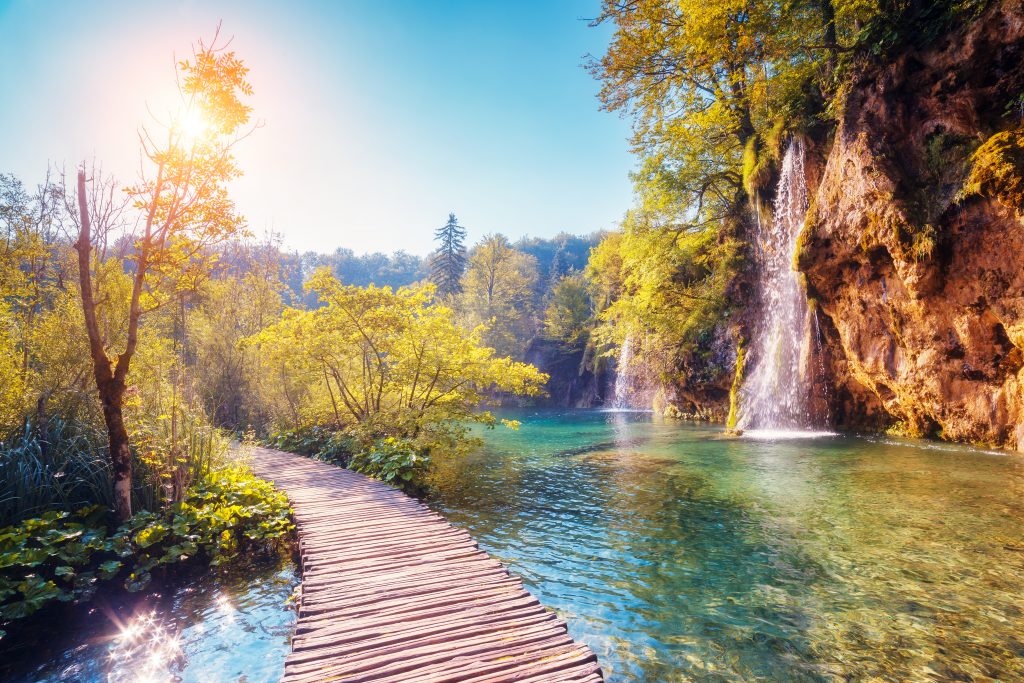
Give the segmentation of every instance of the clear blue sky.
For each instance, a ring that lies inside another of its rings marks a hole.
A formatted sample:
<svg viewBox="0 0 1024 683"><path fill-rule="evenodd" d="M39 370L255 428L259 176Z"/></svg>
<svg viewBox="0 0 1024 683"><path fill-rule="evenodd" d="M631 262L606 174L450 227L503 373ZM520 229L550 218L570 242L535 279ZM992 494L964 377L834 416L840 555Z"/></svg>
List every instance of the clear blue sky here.
<svg viewBox="0 0 1024 683"><path fill-rule="evenodd" d="M237 155L246 175L233 185L234 196L256 234L272 227L291 248L328 251L343 245L361 251L430 251L432 231L454 210L474 240L496 230L513 237L613 228L631 202L628 122L598 109L597 84L581 66L585 53L602 54L609 36L608 28L589 28L585 19L597 13L598 0L404 2L380 0L325 2L148 2L0 0L0 172L13 172L31 185L41 179L48 161L72 165L92 154L127 183L139 166L135 132L173 88L172 56L186 54L193 39L210 35L218 19L251 69L255 115L266 123Z"/></svg>

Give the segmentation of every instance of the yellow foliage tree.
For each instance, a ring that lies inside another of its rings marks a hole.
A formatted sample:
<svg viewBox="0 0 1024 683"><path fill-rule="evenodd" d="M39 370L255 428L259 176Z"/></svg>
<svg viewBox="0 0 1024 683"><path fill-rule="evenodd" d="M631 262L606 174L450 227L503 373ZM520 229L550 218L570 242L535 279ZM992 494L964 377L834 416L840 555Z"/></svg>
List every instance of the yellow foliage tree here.
<svg viewBox="0 0 1024 683"><path fill-rule="evenodd" d="M399 289L343 286L327 270L316 271L308 285L324 305L309 311L287 309L281 319L253 338L266 365L267 391L278 395L268 402L280 407L279 422L317 424L348 430L366 441L386 435L412 439L427 448L437 429L447 429L466 421L494 422L493 416L479 409L496 391L528 396L540 394L547 377L530 365L497 356L494 350L481 344L481 327L469 332L456 324L452 310L435 299L433 286Z"/></svg>
<svg viewBox="0 0 1024 683"><path fill-rule="evenodd" d="M112 184L105 184L94 172L91 193L85 167L78 171L77 184L79 234L77 243L80 292L95 380L108 435L116 514L122 521L131 515L132 456L124 416L124 402L130 365L139 344L140 319L168 301L179 287L198 281L211 268L209 246L238 234L243 226L226 191L226 182L240 175L232 154L235 145L245 134L251 111L241 98L252 93L244 63L218 43L219 29L210 45L201 41L193 50L192 58L178 63L181 110L159 141L145 130L141 137L143 155L152 170L126 191L133 207L141 213L141 234L137 235L132 256L133 272L122 346L112 348L96 314L100 302L92 261L96 244L119 217Z"/></svg>
<svg viewBox="0 0 1024 683"><path fill-rule="evenodd" d="M515 249L502 234L487 236L471 250L468 260L468 267L462 281L462 293L459 299L459 305L468 327L486 326L481 338L486 345L494 348L499 355L522 357L524 341L534 334L533 296L538 277L536 259Z"/></svg>

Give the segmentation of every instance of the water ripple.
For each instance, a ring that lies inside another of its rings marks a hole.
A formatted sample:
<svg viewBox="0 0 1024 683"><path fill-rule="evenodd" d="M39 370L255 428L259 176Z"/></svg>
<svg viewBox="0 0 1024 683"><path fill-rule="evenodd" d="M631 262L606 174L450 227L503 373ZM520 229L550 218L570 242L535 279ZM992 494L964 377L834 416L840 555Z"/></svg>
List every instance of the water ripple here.
<svg viewBox="0 0 1024 683"><path fill-rule="evenodd" d="M645 415L584 412L515 415L524 423L518 432L486 432L483 451L440 469L431 503L523 578L533 592L569 621L571 633L597 651L610 681L1024 680L1024 487L1024 460L1016 456L998 458L964 448L932 448L930 444L837 437L801 441L725 439L714 429L656 423Z"/></svg>

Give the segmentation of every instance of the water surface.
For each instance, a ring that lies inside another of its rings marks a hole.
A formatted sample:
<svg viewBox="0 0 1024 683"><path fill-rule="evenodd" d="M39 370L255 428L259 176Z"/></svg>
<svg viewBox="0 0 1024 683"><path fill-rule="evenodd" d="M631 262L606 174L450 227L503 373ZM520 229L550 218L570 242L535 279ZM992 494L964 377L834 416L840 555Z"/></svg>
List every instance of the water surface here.
<svg viewBox="0 0 1024 683"><path fill-rule="evenodd" d="M1021 456L982 452L944 444L844 437L780 441L726 439L717 428L655 423L643 413L519 413L522 429L484 431L485 448L439 470L431 503L523 578L530 590L567 620L572 634L598 653L609 681L678 681L979 680L1024 680L1024 460Z"/></svg>
<svg viewBox="0 0 1024 683"><path fill-rule="evenodd" d="M6 659L0 666L0 680L28 683L126 683L201 682L276 683L282 674L296 617L289 600L298 581L298 568L286 557L241 563L225 573L199 572L160 593L135 596L99 596L88 605L70 612L69 618L41 625L37 634L3 655Z"/></svg>

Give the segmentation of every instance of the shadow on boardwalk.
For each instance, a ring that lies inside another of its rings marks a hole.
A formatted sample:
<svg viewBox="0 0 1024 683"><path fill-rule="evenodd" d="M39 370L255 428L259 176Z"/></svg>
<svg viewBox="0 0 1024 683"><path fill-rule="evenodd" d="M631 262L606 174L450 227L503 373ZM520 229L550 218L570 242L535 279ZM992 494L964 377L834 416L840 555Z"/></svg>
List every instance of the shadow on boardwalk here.
<svg viewBox="0 0 1024 683"><path fill-rule="evenodd" d="M521 581L481 550L466 532L456 529L425 506L394 489L356 473L296 455L260 448L254 450L252 465L258 475L274 482L291 500L298 529L302 570L302 590L297 627L282 680L290 683L332 681L401 682L405 683L482 682L552 683L574 681L597 682L604 681L594 653L569 637L564 623L522 588Z"/></svg>

